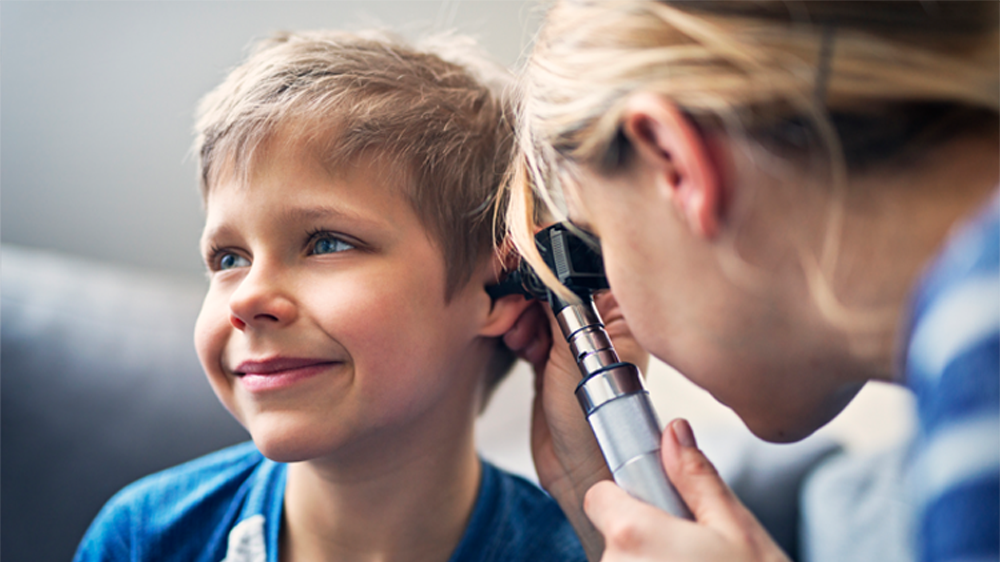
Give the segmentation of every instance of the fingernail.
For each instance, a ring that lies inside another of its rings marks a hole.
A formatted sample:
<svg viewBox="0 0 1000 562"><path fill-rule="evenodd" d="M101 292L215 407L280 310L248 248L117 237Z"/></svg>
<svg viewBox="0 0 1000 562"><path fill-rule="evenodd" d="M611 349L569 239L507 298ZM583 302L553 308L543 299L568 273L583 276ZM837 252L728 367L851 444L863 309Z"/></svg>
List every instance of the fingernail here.
<svg viewBox="0 0 1000 562"><path fill-rule="evenodd" d="M693 432L687 420L683 419L676 419L671 425L676 441L683 447L687 447L696 448L697 446Z"/></svg>

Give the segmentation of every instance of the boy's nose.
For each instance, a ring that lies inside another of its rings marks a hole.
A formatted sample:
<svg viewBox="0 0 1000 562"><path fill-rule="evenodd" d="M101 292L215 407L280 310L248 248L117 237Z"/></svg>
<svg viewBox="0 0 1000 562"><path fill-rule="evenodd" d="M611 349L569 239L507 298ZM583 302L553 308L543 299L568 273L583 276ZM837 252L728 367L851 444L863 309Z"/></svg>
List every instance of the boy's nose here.
<svg viewBox="0 0 1000 562"><path fill-rule="evenodd" d="M295 319L297 310L293 300L282 290L280 280L274 275L262 270L255 271L253 267L230 298L230 323L237 329L243 331L249 328L277 327L289 323Z"/></svg>

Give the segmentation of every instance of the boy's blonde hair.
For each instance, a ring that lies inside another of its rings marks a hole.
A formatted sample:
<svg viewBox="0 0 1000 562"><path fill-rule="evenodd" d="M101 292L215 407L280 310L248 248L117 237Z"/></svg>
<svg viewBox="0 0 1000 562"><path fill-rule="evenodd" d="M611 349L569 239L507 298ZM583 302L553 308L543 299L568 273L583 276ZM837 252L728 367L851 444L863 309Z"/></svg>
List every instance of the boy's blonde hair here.
<svg viewBox="0 0 1000 562"><path fill-rule="evenodd" d="M509 72L482 55L471 38L449 34L432 37L414 45L386 32L307 31L278 33L256 44L246 61L230 73L224 82L202 99L197 112L194 150L199 162L201 194L206 202L213 185L228 178L244 184L269 140L280 132L306 141L332 170L365 156L376 160L401 185L416 214L442 252L446 269L446 300L468 282L475 268L492 252L496 241L491 213L513 148L513 129L507 97ZM511 367L515 358L500 341L489 369L487 388L491 389Z"/></svg>
<svg viewBox="0 0 1000 562"><path fill-rule="evenodd" d="M310 141L320 149L327 164L335 168L367 155L386 163L409 184L407 194L418 216L439 245L448 268L447 296L452 296L494 244L490 210L511 154L513 129L504 92L508 79L507 71L476 54L474 43L464 37L436 36L415 47L385 32L310 31L293 33L281 32L258 43L244 63L232 71L223 83L202 99L197 112L195 151L199 159L201 195L206 199L213 185L228 173L238 180L246 180L258 152L279 129Z"/></svg>

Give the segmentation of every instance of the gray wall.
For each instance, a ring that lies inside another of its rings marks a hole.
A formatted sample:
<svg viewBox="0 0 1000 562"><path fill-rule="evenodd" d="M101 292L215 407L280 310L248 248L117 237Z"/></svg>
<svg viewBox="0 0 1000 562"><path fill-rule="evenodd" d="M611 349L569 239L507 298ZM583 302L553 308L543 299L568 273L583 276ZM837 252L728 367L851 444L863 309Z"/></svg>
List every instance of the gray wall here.
<svg viewBox="0 0 1000 562"><path fill-rule="evenodd" d="M221 81L227 70L239 62L250 41L280 29L357 28L378 22L411 34L456 28L479 37L490 53L505 64L515 64L536 26L535 3L527 1L183 2L53 2L3 0L0 8L0 241L48 249L119 263L186 273L202 272L197 244L203 218L196 188L194 160L188 155L194 106L200 97Z"/></svg>

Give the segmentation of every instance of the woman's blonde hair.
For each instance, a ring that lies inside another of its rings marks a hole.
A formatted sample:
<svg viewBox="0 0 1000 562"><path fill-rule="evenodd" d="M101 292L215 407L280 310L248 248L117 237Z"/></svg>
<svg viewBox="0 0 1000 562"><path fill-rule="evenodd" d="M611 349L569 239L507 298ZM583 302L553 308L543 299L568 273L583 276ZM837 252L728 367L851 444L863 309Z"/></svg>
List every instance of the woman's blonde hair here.
<svg viewBox="0 0 1000 562"><path fill-rule="evenodd" d="M990 114L994 130L1000 99L997 2L938 2L559 0L549 9L521 83L519 148L506 195L508 232L518 249L541 274L547 272L530 236L543 214L563 218L561 198L572 194L572 187L561 182L581 166L610 174L627 160L630 147L619 126L628 95L639 91L654 92L673 102L701 129L722 129L789 159L821 153L836 184L846 173L890 160L923 139L929 142ZM544 275L551 286L556 278Z"/></svg>

